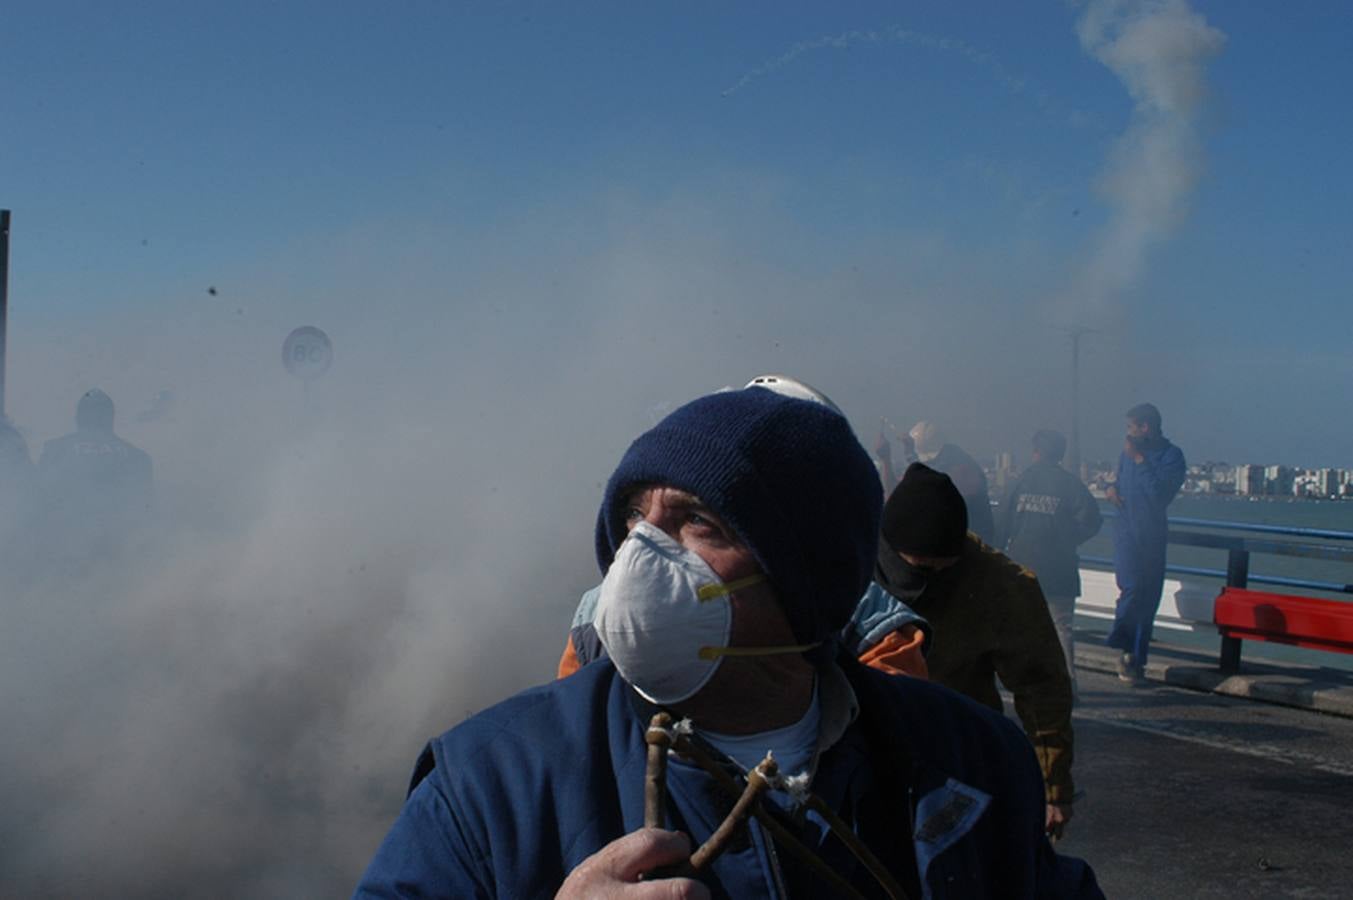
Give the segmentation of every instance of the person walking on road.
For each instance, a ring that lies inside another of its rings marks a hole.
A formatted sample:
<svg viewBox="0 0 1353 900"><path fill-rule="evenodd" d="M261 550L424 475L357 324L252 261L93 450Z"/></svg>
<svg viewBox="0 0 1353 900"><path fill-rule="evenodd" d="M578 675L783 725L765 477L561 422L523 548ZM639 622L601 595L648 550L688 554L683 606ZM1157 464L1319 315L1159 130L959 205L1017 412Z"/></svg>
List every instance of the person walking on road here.
<svg viewBox="0 0 1353 900"><path fill-rule="evenodd" d="M1115 483L1108 491L1108 500L1119 510L1114 532L1114 567L1119 594L1114 622L1105 643L1123 652L1118 665L1119 679L1135 685L1145 684L1144 671L1155 617L1163 590L1168 530L1167 509L1185 480L1186 464L1182 451L1163 436L1161 414L1155 406L1146 402L1128 410L1125 446L1119 460Z"/></svg>
<svg viewBox="0 0 1353 900"><path fill-rule="evenodd" d="M1075 792L1072 771L1074 745L1072 684L1049 610L1036 576L969 532L964 500L948 476L914 462L885 504L874 582L931 623L934 641L926 659L930 679L999 712L1005 711L997 680L1012 693L1015 709L1038 758L1046 786L1045 830L1058 839L1072 816Z"/></svg>
<svg viewBox="0 0 1353 900"><path fill-rule="evenodd" d="M1077 547L1099 533L1102 517L1095 499L1079 479L1060 465L1066 451L1066 438L1059 432L1043 429L1033 435L1032 463L1010 489L1000 512L998 525L1001 545L1008 556L1034 572L1044 593L1075 689L1074 651L1074 604L1081 591Z"/></svg>

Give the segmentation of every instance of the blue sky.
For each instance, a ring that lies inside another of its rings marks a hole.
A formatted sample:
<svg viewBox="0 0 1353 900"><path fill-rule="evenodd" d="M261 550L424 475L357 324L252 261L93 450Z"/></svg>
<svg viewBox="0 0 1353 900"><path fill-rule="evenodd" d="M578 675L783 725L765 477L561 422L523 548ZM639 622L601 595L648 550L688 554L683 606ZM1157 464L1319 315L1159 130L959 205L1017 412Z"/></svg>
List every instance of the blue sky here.
<svg viewBox="0 0 1353 900"><path fill-rule="evenodd" d="M118 4L53 2L10 9L0 37L0 205L14 210L9 409L36 441L60 429L81 378L140 398L168 386L189 399L210 389L192 377L263 386L230 368L263 366L292 325L310 322L332 329L341 357L393 381L421 384L450 356L461 379L510 355L516 372L498 380L509 403L538 376L567 368L585 422L608 393L629 416L615 430L633 432L635 412L772 370L801 375L835 396L868 436L878 419L937 418L976 452L1022 447L1033 427L1066 424L1067 326L1095 327L1084 354L1086 452L1114 453L1124 407L1153 398L1190 456L1353 466L1348 430L1334 410L1351 385L1352 190L1342 157L1353 136L1341 87L1353 82L1353 13L1333 4L1125 4L1126 22L1163 11L1196 18L1217 37L1197 63L1206 96L1186 118L1193 171L1168 223L1148 229L1129 272L1084 301L1085 269L1122 213L1102 185L1135 114L1126 83L1079 40L1076 26L1096 7L1072 4L630 5L367 3ZM198 372L164 345L188 345L221 358ZM673 360L646 356L637 374L628 346L657 340Z"/></svg>

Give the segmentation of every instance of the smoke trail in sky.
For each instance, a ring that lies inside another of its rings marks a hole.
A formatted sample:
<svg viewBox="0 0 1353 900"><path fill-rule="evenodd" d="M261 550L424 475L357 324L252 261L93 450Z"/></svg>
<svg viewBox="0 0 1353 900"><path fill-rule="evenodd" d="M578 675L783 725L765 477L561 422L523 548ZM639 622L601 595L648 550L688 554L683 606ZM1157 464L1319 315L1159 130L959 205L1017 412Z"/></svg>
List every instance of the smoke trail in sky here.
<svg viewBox="0 0 1353 900"><path fill-rule="evenodd" d="M858 45L900 44L956 55L970 63L984 69L1009 93L1029 96L1041 111L1050 115L1061 115L1061 111L1048 92L1026 77L1013 73L993 55L961 40L916 31L896 26L881 29L853 30L795 43L789 49L748 72L732 85L721 92L721 96L728 97L739 92L755 81L769 76L791 64L804 55L823 49L845 50ZM1092 120L1082 112L1076 111L1064 116L1069 124L1078 127L1092 124Z"/></svg>
<svg viewBox="0 0 1353 900"><path fill-rule="evenodd" d="M1206 96L1205 63L1223 49L1226 35L1210 25L1183 0L1097 0L1087 7L1076 28L1083 48L1122 80L1134 102L1131 122L1110 153L1100 187L1112 207L1112 219L1075 287L1077 296L1100 308L1140 275L1149 246L1167 237L1187 213L1188 202L1204 168L1199 133L1199 115Z"/></svg>

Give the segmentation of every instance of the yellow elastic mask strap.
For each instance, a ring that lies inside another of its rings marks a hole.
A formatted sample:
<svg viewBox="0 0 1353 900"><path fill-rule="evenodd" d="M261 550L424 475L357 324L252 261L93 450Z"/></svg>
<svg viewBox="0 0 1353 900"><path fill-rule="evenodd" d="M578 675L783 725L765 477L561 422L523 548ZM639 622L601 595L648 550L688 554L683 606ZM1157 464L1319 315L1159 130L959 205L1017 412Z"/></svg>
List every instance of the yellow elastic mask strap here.
<svg viewBox="0 0 1353 900"><path fill-rule="evenodd" d="M707 646L701 647L698 653L699 658L703 660L715 660L721 657L751 657L799 653L805 652L821 645L821 641L809 644L793 645L730 647L717 647Z"/></svg>
<svg viewBox="0 0 1353 900"><path fill-rule="evenodd" d="M705 602L735 593L737 591L766 580L766 575L762 573L758 573L726 583L722 582L704 585L697 589L697 598L699 602Z"/></svg>

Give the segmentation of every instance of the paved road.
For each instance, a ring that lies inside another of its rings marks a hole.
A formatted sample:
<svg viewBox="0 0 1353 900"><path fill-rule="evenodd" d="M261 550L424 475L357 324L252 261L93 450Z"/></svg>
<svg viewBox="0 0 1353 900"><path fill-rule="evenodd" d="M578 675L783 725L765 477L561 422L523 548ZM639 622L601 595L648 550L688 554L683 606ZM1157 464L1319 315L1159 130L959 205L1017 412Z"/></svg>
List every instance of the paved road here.
<svg viewBox="0 0 1353 900"><path fill-rule="evenodd" d="M1061 850L1089 859L1110 898L1188 898L1353 897L1353 720L1159 685L1137 690L1120 684L1113 676L1081 670L1078 675L1082 700L1076 718L1078 787L1086 792Z"/></svg>

